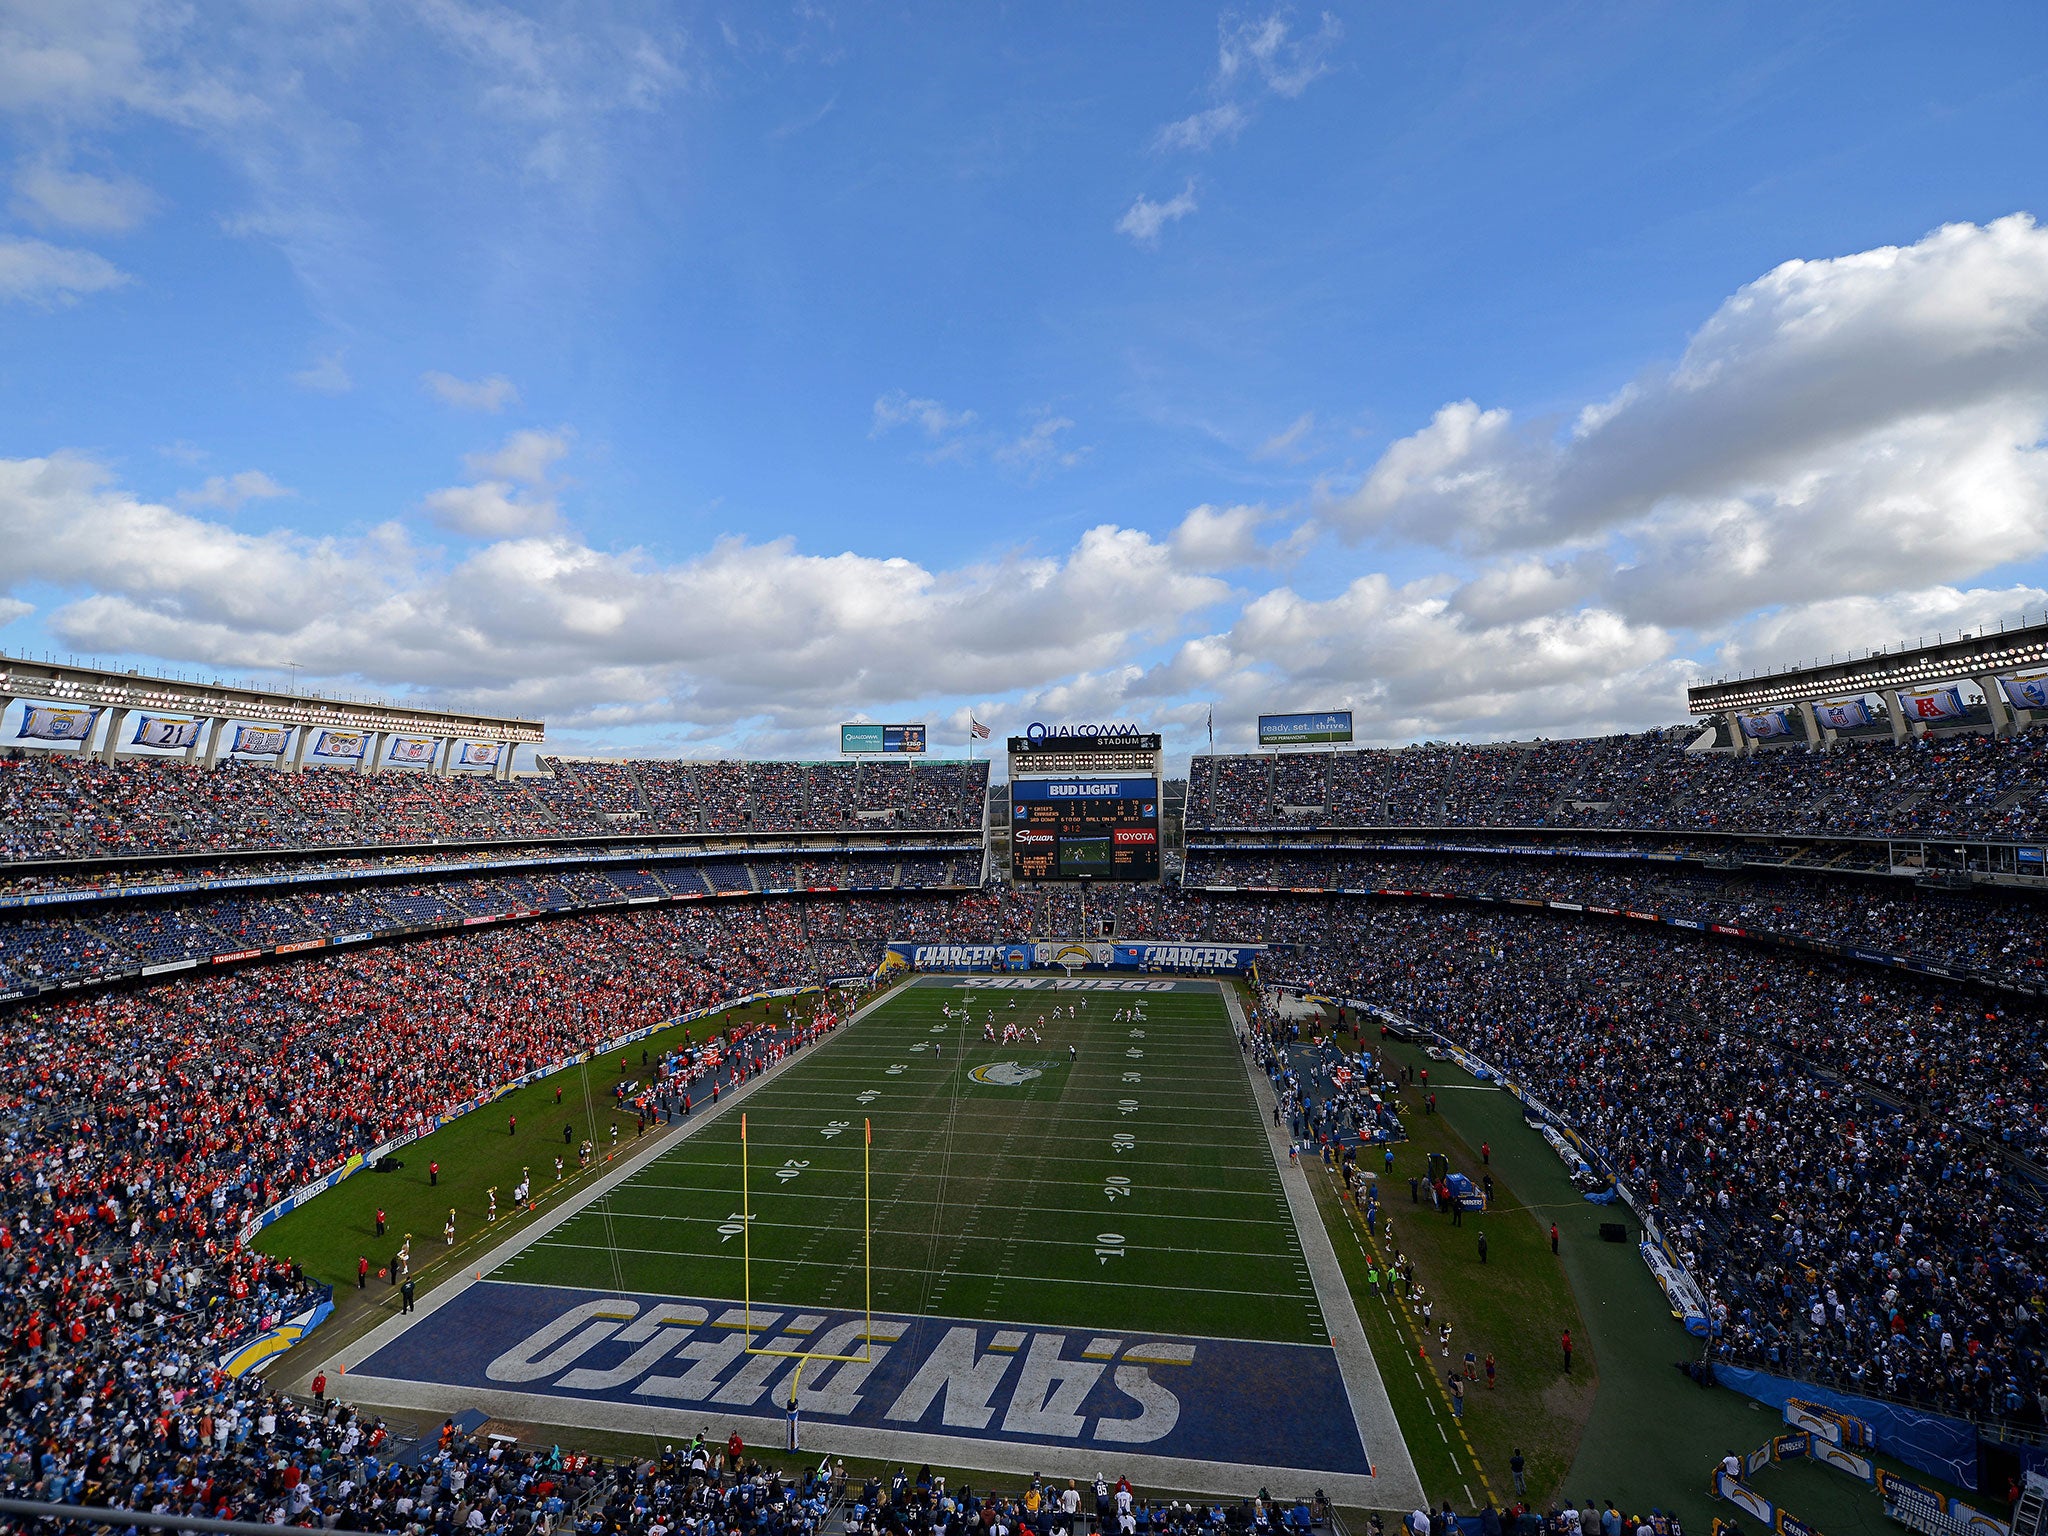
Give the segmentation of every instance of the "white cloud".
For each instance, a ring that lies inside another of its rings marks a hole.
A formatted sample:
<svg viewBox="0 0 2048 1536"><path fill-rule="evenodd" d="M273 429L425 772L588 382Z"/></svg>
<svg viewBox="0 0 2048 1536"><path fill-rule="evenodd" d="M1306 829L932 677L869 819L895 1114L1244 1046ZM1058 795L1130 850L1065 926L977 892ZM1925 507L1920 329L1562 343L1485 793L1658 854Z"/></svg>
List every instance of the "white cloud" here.
<svg viewBox="0 0 2048 1536"><path fill-rule="evenodd" d="M9 598L0 598L0 628L34 612L34 605L25 601Z"/></svg>
<svg viewBox="0 0 2048 1536"><path fill-rule="evenodd" d="M478 410L494 414L508 404L517 402L519 393L510 380L499 374L473 381L468 381L441 371L427 371L421 378L422 386L444 403L463 409Z"/></svg>
<svg viewBox="0 0 2048 1536"><path fill-rule="evenodd" d="M346 367L343 355L339 351L322 356L308 368L294 372L291 376L292 382L301 388L317 393L340 395L353 390L354 382Z"/></svg>
<svg viewBox="0 0 2048 1536"><path fill-rule="evenodd" d="M102 234L119 234L135 228L151 213L157 200L141 183L125 178L107 178L67 169L46 160L24 165L15 178L13 208L16 215L41 228L57 227Z"/></svg>
<svg viewBox="0 0 2048 1536"><path fill-rule="evenodd" d="M1329 57L1344 32L1336 16L1324 11L1313 33L1296 34L1290 10L1279 9L1262 18L1246 20L1226 15L1220 25L1218 77L1225 84L1254 75L1267 89L1287 98L1297 98L1317 79L1329 71Z"/></svg>
<svg viewBox="0 0 2048 1536"><path fill-rule="evenodd" d="M1165 202L1156 202L1140 194L1114 227L1141 245L1156 246L1163 227L1197 211L1194 182L1191 178L1180 193Z"/></svg>
<svg viewBox="0 0 2048 1536"><path fill-rule="evenodd" d="M1060 416L1041 416L1021 435L994 448L991 456L996 463L1010 470L1033 478L1052 469L1074 468L1083 460L1089 451L1086 447L1068 448L1059 441L1059 434L1072 430L1075 424L1071 419Z"/></svg>
<svg viewBox="0 0 2048 1536"><path fill-rule="evenodd" d="M465 465L476 480L472 484L440 489L428 494L423 503L435 521L451 530L479 538L496 539L546 533L556 526L558 515L557 487L551 477L553 468L570 450L569 432L527 429L512 433L498 449L465 456Z"/></svg>
<svg viewBox="0 0 2048 1536"><path fill-rule="evenodd" d="M1219 141L1234 140L1250 122L1250 113L1236 102L1227 101L1162 126L1154 136L1153 149L1163 152L1196 152L1207 150Z"/></svg>
<svg viewBox="0 0 2048 1536"><path fill-rule="evenodd" d="M1581 409L1569 425L1518 422L1507 409L1446 404L1426 427L1389 447L1356 490L1329 503L1327 518L1351 537L1391 536L1481 555L1552 549L1551 564L1591 561L1618 609L1675 624L1707 624L1821 594L1882 594L1951 582L2048 550L2048 233L2018 214L1985 226L1947 225L1916 243L1830 259L1788 262L1733 295L1692 338L1679 361Z"/></svg>
<svg viewBox="0 0 2048 1536"><path fill-rule="evenodd" d="M1068 446L1060 437L1075 428L1073 419L1039 411L1018 436L984 427L974 409L952 410L936 399L911 396L899 389L875 400L869 436L877 439L905 426L919 430L931 446L919 455L928 464L970 464L985 461L1032 480L1048 472L1076 467L1091 451L1087 446Z"/></svg>
<svg viewBox="0 0 2048 1536"><path fill-rule="evenodd" d="M230 476L210 475L197 490L178 493L178 501L183 507L220 509L232 513L251 501L290 497L297 493L278 483L264 471L246 470Z"/></svg>
<svg viewBox="0 0 2048 1536"><path fill-rule="evenodd" d="M931 440L938 441L954 435L973 425L978 418L973 410L952 411L935 399L912 397L900 389L877 398L873 405L870 437L881 437L900 425L915 425Z"/></svg>
<svg viewBox="0 0 2048 1536"><path fill-rule="evenodd" d="M1169 539L1176 558L1188 569L1216 572L1281 563L1295 558L1301 547L1296 535L1273 544L1262 543L1259 534L1276 520L1266 508L1246 505L1218 507L1204 503L1188 512Z"/></svg>
<svg viewBox="0 0 2048 1536"><path fill-rule="evenodd" d="M1268 438L1252 451L1251 457L1256 460L1267 460L1283 458L1294 459L1301 457L1296 451L1315 426L1315 416L1312 412L1305 412L1286 428Z"/></svg>
<svg viewBox="0 0 2048 1536"><path fill-rule="evenodd" d="M13 300L49 306L75 303L80 297L118 287L131 279L103 257L89 251L55 246L39 240L0 237L0 301Z"/></svg>
<svg viewBox="0 0 2048 1536"><path fill-rule="evenodd" d="M901 557L804 554L788 539L764 544L733 538L670 564L637 550L601 551L567 535L497 539L455 559L418 551L398 528L382 525L360 539L314 539L280 531L256 536L128 495L87 459L61 457L0 462L0 541L10 552L0 582L42 582L82 593L50 616L50 628L66 645L232 666L288 654L322 677L353 677L381 686L423 685L432 699L548 712L568 719L683 720L714 726L762 716L812 725L842 710L931 695L997 697L1035 683L1116 664L1135 649L1172 641L1196 614L1229 596L1221 581L1184 568L1168 545L1131 529L1096 526L1060 557L1015 553L974 565L938 570Z"/></svg>

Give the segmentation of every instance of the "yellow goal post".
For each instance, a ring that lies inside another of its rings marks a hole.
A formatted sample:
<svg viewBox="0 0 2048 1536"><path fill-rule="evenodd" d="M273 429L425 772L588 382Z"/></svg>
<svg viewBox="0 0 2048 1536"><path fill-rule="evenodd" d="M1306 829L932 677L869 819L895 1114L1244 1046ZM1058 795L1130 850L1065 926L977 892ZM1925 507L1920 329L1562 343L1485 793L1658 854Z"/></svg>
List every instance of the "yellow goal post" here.
<svg viewBox="0 0 2048 1536"><path fill-rule="evenodd" d="M873 1291L872 1276L873 1244L871 1178L872 1119L863 1120L863 1193L865 1320L861 1335L862 1349L860 1354L839 1354L756 1346L751 1314L751 1210L747 1116L742 1113L740 1129L742 1178L743 1302L746 1354L792 1358L800 1362L791 1383L792 1398L799 1389L803 1367L812 1361L872 1364L873 1358Z"/></svg>

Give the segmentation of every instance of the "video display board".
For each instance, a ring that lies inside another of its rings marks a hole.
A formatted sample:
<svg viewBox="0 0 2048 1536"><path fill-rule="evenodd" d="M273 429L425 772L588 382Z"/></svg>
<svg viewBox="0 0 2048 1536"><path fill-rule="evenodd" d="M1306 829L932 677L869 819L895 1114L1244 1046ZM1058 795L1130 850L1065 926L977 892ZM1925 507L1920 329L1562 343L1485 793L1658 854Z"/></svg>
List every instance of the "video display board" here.
<svg viewBox="0 0 2048 1536"><path fill-rule="evenodd" d="M1258 738L1260 746L1268 746L1348 743L1354 740L1352 712L1348 711L1327 711L1314 713L1261 715L1258 719Z"/></svg>
<svg viewBox="0 0 2048 1536"><path fill-rule="evenodd" d="M850 755L858 754L905 753L923 754L926 750L926 725L920 723L893 725L842 724L840 753Z"/></svg>
<svg viewBox="0 0 2048 1536"><path fill-rule="evenodd" d="M1158 782L1155 778L1093 777L1012 781L1012 858L1015 877L1022 881L1076 880L1084 876L1101 881L1156 882L1160 879L1160 828Z"/></svg>

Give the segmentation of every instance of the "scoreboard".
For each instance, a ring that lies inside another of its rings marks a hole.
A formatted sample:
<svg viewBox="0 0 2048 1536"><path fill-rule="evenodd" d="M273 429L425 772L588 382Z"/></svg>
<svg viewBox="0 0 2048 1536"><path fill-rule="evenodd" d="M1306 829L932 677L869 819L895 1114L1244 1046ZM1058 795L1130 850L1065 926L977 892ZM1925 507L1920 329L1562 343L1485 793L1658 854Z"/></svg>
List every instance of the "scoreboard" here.
<svg viewBox="0 0 2048 1536"><path fill-rule="evenodd" d="M1156 883L1160 878L1160 827L1158 781L1154 778L1099 777L1013 781L1011 842L1014 876L1021 881L1075 880L1085 876L1100 880Z"/></svg>

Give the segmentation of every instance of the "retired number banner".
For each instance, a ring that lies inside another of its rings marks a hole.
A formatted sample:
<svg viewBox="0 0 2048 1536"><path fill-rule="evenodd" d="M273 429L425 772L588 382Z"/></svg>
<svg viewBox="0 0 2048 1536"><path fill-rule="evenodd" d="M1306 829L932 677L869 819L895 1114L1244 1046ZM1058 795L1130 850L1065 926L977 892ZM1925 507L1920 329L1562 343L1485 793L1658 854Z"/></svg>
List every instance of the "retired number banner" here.
<svg viewBox="0 0 2048 1536"><path fill-rule="evenodd" d="M232 751L236 753L260 756L280 756L285 752L291 728L283 727L240 725L236 729Z"/></svg>
<svg viewBox="0 0 2048 1536"><path fill-rule="evenodd" d="M200 726L199 720L141 715L131 742L136 745L169 749L188 748L198 741Z"/></svg>

